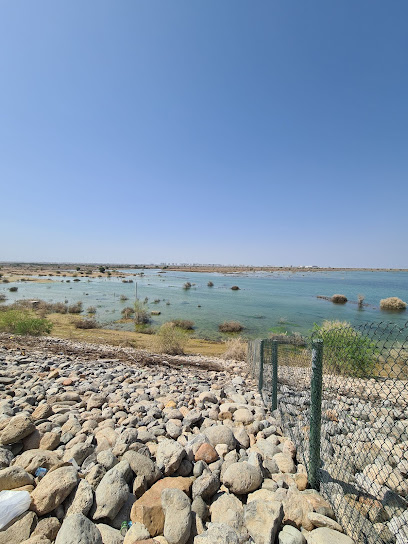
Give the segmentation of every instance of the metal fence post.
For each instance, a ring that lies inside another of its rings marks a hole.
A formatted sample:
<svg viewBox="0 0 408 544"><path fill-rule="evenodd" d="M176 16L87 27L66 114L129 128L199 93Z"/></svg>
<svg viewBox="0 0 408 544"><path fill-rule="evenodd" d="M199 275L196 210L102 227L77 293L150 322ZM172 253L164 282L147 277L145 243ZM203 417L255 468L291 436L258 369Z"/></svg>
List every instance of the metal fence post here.
<svg viewBox="0 0 408 544"><path fill-rule="evenodd" d="M311 391L310 424L309 447L309 482L312 488L319 489L320 449L321 425L322 382L323 352L323 340L314 340L312 343L312 368Z"/></svg>
<svg viewBox="0 0 408 544"><path fill-rule="evenodd" d="M275 339L272 343L272 407L272 411L277 410L277 394L278 372L278 343Z"/></svg>
<svg viewBox="0 0 408 544"><path fill-rule="evenodd" d="M263 385L264 364L264 340L260 340L260 361L259 370L258 387L259 393L263 394L262 393Z"/></svg>

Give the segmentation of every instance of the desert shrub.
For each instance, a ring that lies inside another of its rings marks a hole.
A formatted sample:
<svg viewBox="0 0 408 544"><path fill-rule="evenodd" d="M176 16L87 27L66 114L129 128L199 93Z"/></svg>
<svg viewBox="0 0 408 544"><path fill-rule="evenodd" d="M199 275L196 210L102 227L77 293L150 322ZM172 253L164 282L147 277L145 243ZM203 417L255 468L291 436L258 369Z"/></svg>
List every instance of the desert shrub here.
<svg viewBox="0 0 408 544"><path fill-rule="evenodd" d="M21 306L24 303L26 303L26 307L34 307L39 310L45 314L50 313L54 313L67 314L67 306L63 303L60 302L56 303L50 303L43 300L35 301L27 300L29 301L18 301Z"/></svg>
<svg viewBox="0 0 408 544"><path fill-rule="evenodd" d="M9 283L9 280L5 278L2 280L2 283L6 283L5 284Z"/></svg>
<svg viewBox="0 0 408 544"><path fill-rule="evenodd" d="M399 298L397 297L388 297L390 298L382 299L380 302L380 309L385 310L389 310L398 311L405 310L407 306L407 304Z"/></svg>
<svg viewBox="0 0 408 544"><path fill-rule="evenodd" d="M124 295L121 295L120 297L120 301L123 302L128 300L128 297Z"/></svg>
<svg viewBox="0 0 408 544"><path fill-rule="evenodd" d="M87 308L87 313L90 314L96 314L96 311L97 313L96 307L91 306Z"/></svg>
<svg viewBox="0 0 408 544"><path fill-rule="evenodd" d="M240 322L236 321L226 321L218 326L220 332L228 332L226 333L235 332L239 332L243 330L244 328L242 324Z"/></svg>
<svg viewBox="0 0 408 544"><path fill-rule="evenodd" d="M153 342L153 347L155 351L172 355L179 355L184 354L184 350L187 340L186 334L172 323L170 322L162 325L156 333Z"/></svg>
<svg viewBox="0 0 408 544"><path fill-rule="evenodd" d="M226 349L222 356L223 359L229 359L240 361L245 361L247 356L247 352L248 344L240 337L236 338L230 339L226 341Z"/></svg>
<svg viewBox="0 0 408 544"><path fill-rule="evenodd" d="M93 329L98 328L98 324L95 319L90 319L85 318L77 320L76 320L74 324L75 328L80 329Z"/></svg>
<svg viewBox="0 0 408 544"><path fill-rule="evenodd" d="M187 290L191 288L191 284L190 282L186 282L185 284L184 282L183 289Z"/></svg>
<svg viewBox="0 0 408 544"><path fill-rule="evenodd" d="M175 326L184 330L193 330L195 325L195 323L194 322L190 320L176 319L177 320L173 320L172 322Z"/></svg>
<svg viewBox="0 0 408 544"><path fill-rule="evenodd" d="M210 280L207 284L208 287L213 287L214 285L215 284L211 281Z"/></svg>
<svg viewBox="0 0 408 544"><path fill-rule="evenodd" d="M99 270L102 275L105 271L106 270L105 267L101 266L100 265Z"/></svg>
<svg viewBox="0 0 408 544"><path fill-rule="evenodd" d="M241 289L237 286L235 285L231 287L231 291L232 290L236 291L239 290Z"/></svg>
<svg viewBox="0 0 408 544"><path fill-rule="evenodd" d="M130 307L126 307L122 309L121 314L124 319L129 319L135 312L134 308Z"/></svg>
<svg viewBox="0 0 408 544"><path fill-rule="evenodd" d="M18 291L18 287L14 286L12 287L10 287L9 290L11 292L16 292Z"/></svg>
<svg viewBox="0 0 408 544"><path fill-rule="evenodd" d="M82 302L80 301L76 303L69 306L68 307L68 313L73 314L78 314L82 312Z"/></svg>
<svg viewBox="0 0 408 544"><path fill-rule="evenodd" d="M347 298L345 295L339 294L335 294L331 297L331 301L334 303L338 304L342 304L346 303L348 299Z"/></svg>
<svg viewBox="0 0 408 544"><path fill-rule="evenodd" d="M135 324L139 325L142 324L146 324L150 322L150 317L147 305L137 300L134 305Z"/></svg>
<svg viewBox="0 0 408 544"><path fill-rule="evenodd" d="M30 335L37 336L50 333L52 329L52 323L45 319L38 318L34 312L26 310L9 309L0 313L0 331L21 335Z"/></svg>
<svg viewBox="0 0 408 544"><path fill-rule="evenodd" d="M377 361L378 353L376 346L369 337L364 335L359 331L353 328L351 324L347 322L333 321L324 321L321 326L315 325L313 329L315 337L323 339L323 358L325 370L339 374L358 377L367 377L371 375L375 367Z"/></svg>
<svg viewBox="0 0 408 544"><path fill-rule="evenodd" d="M6 301L6 297L5 294L1 293L0 296L0 303L4 302Z"/></svg>

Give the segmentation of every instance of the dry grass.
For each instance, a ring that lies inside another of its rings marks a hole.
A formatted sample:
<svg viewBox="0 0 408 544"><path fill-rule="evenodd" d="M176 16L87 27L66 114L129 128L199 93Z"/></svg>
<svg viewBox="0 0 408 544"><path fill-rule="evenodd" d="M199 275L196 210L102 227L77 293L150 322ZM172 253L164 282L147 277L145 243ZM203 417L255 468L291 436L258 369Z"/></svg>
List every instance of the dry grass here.
<svg viewBox="0 0 408 544"><path fill-rule="evenodd" d="M84 319L75 320L74 323L75 328L80 329L94 329L98 328L98 324L95 319L88 319L84 318Z"/></svg>
<svg viewBox="0 0 408 544"><path fill-rule="evenodd" d="M226 321L218 326L220 332L229 333L238 332L243 331L244 327L240 322L236 321Z"/></svg>
<svg viewBox="0 0 408 544"><path fill-rule="evenodd" d="M404 301L397 297L388 297L390 298L382 299L380 302L380 309L385 310L401 311L406 309L407 305Z"/></svg>
<svg viewBox="0 0 408 544"><path fill-rule="evenodd" d="M67 309L68 313L73 314L78 314L82 312L82 301L81 303L80 301L76 303L67 307L69 308Z"/></svg>
<svg viewBox="0 0 408 544"><path fill-rule="evenodd" d="M173 355L183 355L185 352L185 348L188 340L185 333L177 327L171 322L162 325L157 332L153 339L153 346L155 351L162 353Z"/></svg>
<svg viewBox="0 0 408 544"><path fill-rule="evenodd" d="M346 303L348 299L347 298L345 295L339 294L335 294L331 297L331 301L334 303L338 304L342 304Z"/></svg>
<svg viewBox="0 0 408 544"><path fill-rule="evenodd" d="M226 343L226 349L222 356L223 359L229 360L246 361L248 345L241 337L237 338L229 339Z"/></svg>

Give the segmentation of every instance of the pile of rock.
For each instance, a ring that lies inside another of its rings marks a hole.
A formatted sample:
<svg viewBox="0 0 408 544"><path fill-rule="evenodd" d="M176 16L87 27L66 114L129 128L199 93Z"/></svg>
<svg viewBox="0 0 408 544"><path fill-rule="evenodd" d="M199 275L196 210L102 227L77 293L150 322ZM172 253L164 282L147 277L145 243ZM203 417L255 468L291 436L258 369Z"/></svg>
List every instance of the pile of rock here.
<svg viewBox="0 0 408 544"><path fill-rule="evenodd" d="M171 544L273 544L353 544L336 521L330 504L316 491L309 489L305 467L296 461L296 447L283 433L279 421L266 413L261 398L247 378L244 365L225 365L222 372L192 368L184 369L158 365L153 368L97 360L93 362L34 350L24 354L2 348L0 354L0 490L27 490L31 497L31 508L0 530L0 544L115 544L152 543ZM42 478L39 468L47 470Z"/></svg>

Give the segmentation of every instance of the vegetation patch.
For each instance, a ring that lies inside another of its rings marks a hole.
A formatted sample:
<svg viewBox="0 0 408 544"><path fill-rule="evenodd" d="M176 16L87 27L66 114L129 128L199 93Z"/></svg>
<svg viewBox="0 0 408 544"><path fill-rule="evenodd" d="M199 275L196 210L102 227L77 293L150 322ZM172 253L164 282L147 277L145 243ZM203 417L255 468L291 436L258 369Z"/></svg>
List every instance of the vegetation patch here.
<svg viewBox="0 0 408 544"><path fill-rule="evenodd" d="M381 310L402 311L406 309L407 305L404 301L397 297L388 297L390 298L382 299L380 302L380 308Z"/></svg>
<svg viewBox="0 0 408 544"><path fill-rule="evenodd" d="M222 356L223 359L230 360L245 361L247 356L248 345L246 341L245 341L240 337L227 340L226 345L226 349Z"/></svg>
<svg viewBox="0 0 408 544"><path fill-rule="evenodd" d="M80 301L72 305L68 306L67 311L71 314L78 314L82 312L82 302Z"/></svg>
<svg viewBox="0 0 408 544"><path fill-rule="evenodd" d="M218 326L220 332L229 333L233 333L243 331L244 327L240 322L236 321L226 321Z"/></svg>
<svg viewBox="0 0 408 544"><path fill-rule="evenodd" d="M135 312L134 308L130 307L127 307L122 309L121 314L124 319L129 319L133 316Z"/></svg>
<svg viewBox="0 0 408 544"><path fill-rule="evenodd" d="M172 321L172 323L177 327L184 330L193 330L195 325L195 323L194 322L190 320L177 319Z"/></svg>
<svg viewBox="0 0 408 544"><path fill-rule="evenodd" d="M80 329L94 329L99 328L99 326L95 319L92 319L85 318L77 320L76 320L74 324L75 328Z"/></svg>
<svg viewBox="0 0 408 544"><path fill-rule="evenodd" d="M374 370L378 360L378 350L370 338L352 327L351 323L338 321L324 321L321 326L315 325L313 329L315 338L320 338L323 340L324 366L325 371L343 375L365 378L372 376Z"/></svg>
<svg viewBox="0 0 408 544"><path fill-rule="evenodd" d="M188 339L184 331L181 330L177 327L171 321L162 325L156 333L153 342L153 346L156 352L174 355L183 355Z"/></svg>
<svg viewBox="0 0 408 544"><path fill-rule="evenodd" d="M137 300L134 305L134 314L135 324L138 325L150 323L151 319L149 314L147 305Z"/></svg>
<svg viewBox="0 0 408 544"><path fill-rule="evenodd" d="M347 301L348 300L346 296L341 294L335 294L331 297L331 301L334 303L339 304L345 304Z"/></svg>
<svg viewBox="0 0 408 544"><path fill-rule="evenodd" d="M26 310L8 309L10 310L0 311L0 331L20 335L30 335L37 336L51 333L52 328L52 323L48 320L37 317L34 312Z"/></svg>

